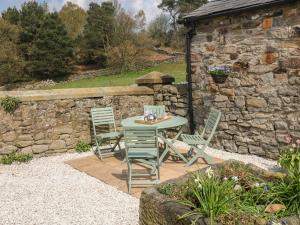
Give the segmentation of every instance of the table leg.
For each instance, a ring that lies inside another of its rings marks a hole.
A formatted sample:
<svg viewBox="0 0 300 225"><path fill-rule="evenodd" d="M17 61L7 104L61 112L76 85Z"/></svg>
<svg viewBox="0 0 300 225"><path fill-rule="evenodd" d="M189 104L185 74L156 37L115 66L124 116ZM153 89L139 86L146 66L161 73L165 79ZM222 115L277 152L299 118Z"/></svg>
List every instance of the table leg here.
<svg viewBox="0 0 300 225"><path fill-rule="evenodd" d="M174 139L171 140L173 141L170 141L166 139L163 135L158 134L161 139L166 143L167 147L163 153L159 160L159 162L160 166L164 158L168 152L168 151L172 151L171 150L180 157L183 161L187 163L188 161L174 146L172 142L174 141L172 140L176 140ZM178 135L177 139L179 137Z"/></svg>

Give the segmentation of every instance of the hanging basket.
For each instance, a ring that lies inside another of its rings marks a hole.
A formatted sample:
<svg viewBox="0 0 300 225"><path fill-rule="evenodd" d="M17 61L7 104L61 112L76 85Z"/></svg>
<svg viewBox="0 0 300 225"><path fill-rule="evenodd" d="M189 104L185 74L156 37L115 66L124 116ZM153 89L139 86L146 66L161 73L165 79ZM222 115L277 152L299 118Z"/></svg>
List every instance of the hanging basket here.
<svg viewBox="0 0 300 225"><path fill-rule="evenodd" d="M228 75L219 75L213 74L215 75L211 75L215 83L220 83L218 84L225 83L226 79L227 81Z"/></svg>

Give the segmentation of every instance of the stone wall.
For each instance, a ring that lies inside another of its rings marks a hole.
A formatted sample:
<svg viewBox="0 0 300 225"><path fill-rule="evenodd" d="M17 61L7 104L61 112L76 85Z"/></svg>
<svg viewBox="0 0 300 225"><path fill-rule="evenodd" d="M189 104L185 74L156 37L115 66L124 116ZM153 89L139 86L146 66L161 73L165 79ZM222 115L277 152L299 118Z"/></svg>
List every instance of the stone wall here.
<svg viewBox="0 0 300 225"><path fill-rule="evenodd" d="M143 114L143 104L153 104L153 90L145 87L116 87L114 88L99 88L77 89L42 91L4 92L0 92L0 98L7 95L18 96L22 102L19 107L15 112L10 114L5 112L1 107L0 112L0 155L7 154L14 152L34 153L36 155L49 155L71 151L73 151L76 144L80 141L91 143L91 130L90 109L93 107L105 107L112 106L114 109L118 128L120 125L120 121L125 118L132 116Z"/></svg>
<svg viewBox="0 0 300 225"><path fill-rule="evenodd" d="M166 85L162 84L158 84L153 86L154 92L155 92L154 97L154 101L156 105L164 105L166 106L166 110L174 115L186 117L187 116L188 108L187 86L187 84L170 84Z"/></svg>
<svg viewBox="0 0 300 225"><path fill-rule="evenodd" d="M286 135L290 134L296 137L300 137L300 2L298 2L240 13L235 15L218 17L197 22L196 34L192 40L192 64L193 98L194 111L197 126L202 125L204 117L212 105L223 112L222 120L215 138L215 147L224 149L228 151L246 154L253 154L269 158L278 158L279 148L284 144ZM224 84L216 84L207 72L208 66L218 66L227 65L232 67L236 74L228 78Z"/></svg>

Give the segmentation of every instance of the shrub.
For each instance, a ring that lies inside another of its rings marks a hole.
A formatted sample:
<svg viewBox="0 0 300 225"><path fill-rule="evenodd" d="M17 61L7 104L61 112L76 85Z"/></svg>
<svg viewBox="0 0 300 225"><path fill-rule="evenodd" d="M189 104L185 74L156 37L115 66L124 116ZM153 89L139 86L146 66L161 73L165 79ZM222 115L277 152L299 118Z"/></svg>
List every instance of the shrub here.
<svg viewBox="0 0 300 225"><path fill-rule="evenodd" d="M16 153L11 153L13 154L6 155L1 157L0 162L2 164L9 164L9 165L13 163L14 162L27 162L31 160L32 160L33 157L32 154Z"/></svg>
<svg viewBox="0 0 300 225"><path fill-rule="evenodd" d="M3 98L0 102L1 107L5 110L4 111L11 113L15 111L18 107L21 101L18 98L14 97L6 96L8 97Z"/></svg>
<svg viewBox="0 0 300 225"><path fill-rule="evenodd" d="M206 175L199 174L195 174L192 181L190 185L190 192L186 193L188 194L186 199L179 201L182 204L191 208L193 210L187 213L179 218L182 219L188 217L195 216L194 224L200 217L210 217L210 224L212 225L218 216L228 213L234 205L234 201L237 199L234 190L235 183L231 180L222 181L218 176L214 176L213 172L210 168L206 171Z"/></svg>
<svg viewBox="0 0 300 225"><path fill-rule="evenodd" d="M88 144L82 141L80 141L75 147L76 152L80 153L85 152L91 151L90 150L91 146Z"/></svg>

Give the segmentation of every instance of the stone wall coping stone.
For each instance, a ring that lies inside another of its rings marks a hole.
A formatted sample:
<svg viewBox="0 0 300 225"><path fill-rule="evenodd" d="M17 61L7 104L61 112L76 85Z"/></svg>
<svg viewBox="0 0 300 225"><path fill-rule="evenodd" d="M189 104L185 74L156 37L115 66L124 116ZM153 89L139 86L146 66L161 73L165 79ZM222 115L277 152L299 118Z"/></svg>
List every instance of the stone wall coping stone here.
<svg viewBox="0 0 300 225"><path fill-rule="evenodd" d="M88 88L77 88L63 89L41 90L19 91L0 91L0 99L9 96L18 97L22 101L46 101L50 100L71 99L77 99L92 98L104 96L124 96L129 95L133 96L148 95L153 95L154 93L153 89L143 86L120 86L116 87L110 87Z"/></svg>
<svg viewBox="0 0 300 225"><path fill-rule="evenodd" d="M155 71L154 71L136 79L136 84L140 85L139 86L143 85L156 84L173 84L171 83L175 82L175 78L173 76L165 74Z"/></svg>

